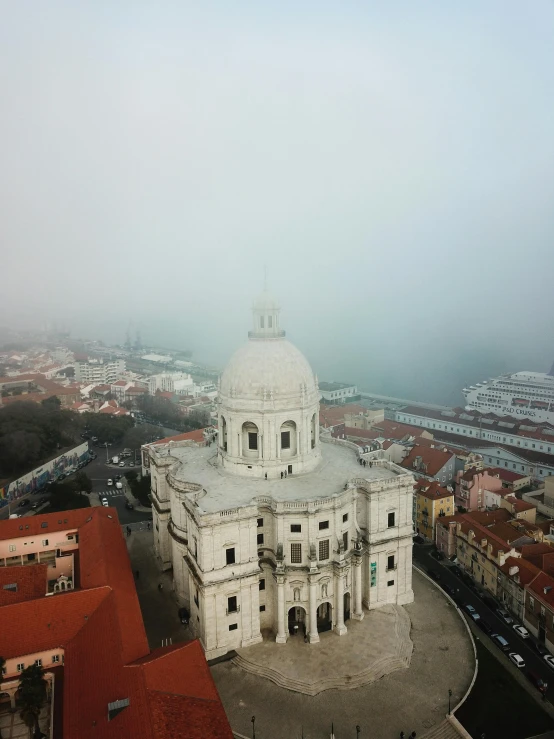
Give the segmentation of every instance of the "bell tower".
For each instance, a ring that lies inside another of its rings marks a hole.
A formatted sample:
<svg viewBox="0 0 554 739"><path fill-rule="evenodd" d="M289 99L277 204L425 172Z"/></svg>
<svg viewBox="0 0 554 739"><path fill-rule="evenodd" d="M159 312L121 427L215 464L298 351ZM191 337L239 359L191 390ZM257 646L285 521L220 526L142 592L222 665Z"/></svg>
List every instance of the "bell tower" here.
<svg viewBox="0 0 554 739"><path fill-rule="evenodd" d="M254 302L252 307L253 319L253 329L249 333L249 337L256 339L281 338L285 336L285 331L280 328L280 304L265 290Z"/></svg>

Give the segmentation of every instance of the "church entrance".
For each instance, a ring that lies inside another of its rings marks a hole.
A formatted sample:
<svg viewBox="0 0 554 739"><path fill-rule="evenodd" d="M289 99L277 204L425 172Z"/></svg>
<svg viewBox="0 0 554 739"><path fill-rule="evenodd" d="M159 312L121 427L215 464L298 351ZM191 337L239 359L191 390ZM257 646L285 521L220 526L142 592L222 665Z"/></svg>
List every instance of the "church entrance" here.
<svg viewBox="0 0 554 739"><path fill-rule="evenodd" d="M350 605L351 601L350 597L350 593L345 593L343 602L344 604L344 620L345 622L350 619Z"/></svg>
<svg viewBox="0 0 554 739"><path fill-rule="evenodd" d="M304 608L300 606L296 606L289 609L288 616L288 623L289 633L292 635L300 634L304 636L306 632L306 612Z"/></svg>
<svg viewBox="0 0 554 739"><path fill-rule="evenodd" d="M318 607L317 612L317 627L319 633L333 629L332 628L332 607L329 602L325 602Z"/></svg>

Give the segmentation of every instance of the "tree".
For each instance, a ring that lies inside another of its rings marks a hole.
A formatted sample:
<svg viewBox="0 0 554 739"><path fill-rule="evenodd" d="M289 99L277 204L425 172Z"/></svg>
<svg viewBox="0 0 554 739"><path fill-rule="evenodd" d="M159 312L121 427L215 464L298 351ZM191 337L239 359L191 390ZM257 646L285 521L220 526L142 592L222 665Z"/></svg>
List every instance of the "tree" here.
<svg viewBox="0 0 554 739"><path fill-rule="evenodd" d="M21 674L18 692L18 697L20 705L20 717L30 729L30 736L40 737L39 716L47 697L47 682L44 678L42 668L35 664L33 664L23 670Z"/></svg>
<svg viewBox="0 0 554 739"><path fill-rule="evenodd" d="M48 397L41 401L41 405L46 408L50 408L58 410L61 408L61 401L57 396L53 395Z"/></svg>
<svg viewBox="0 0 554 739"><path fill-rule="evenodd" d="M157 438L159 431L158 427L148 424L142 424L140 425L128 430L123 438L123 445L131 449L138 449L144 444L150 442L153 438Z"/></svg>
<svg viewBox="0 0 554 739"><path fill-rule="evenodd" d="M81 470L76 473L74 477L74 480L76 491L81 492L92 493L92 482L90 478L86 473Z"/></svg>

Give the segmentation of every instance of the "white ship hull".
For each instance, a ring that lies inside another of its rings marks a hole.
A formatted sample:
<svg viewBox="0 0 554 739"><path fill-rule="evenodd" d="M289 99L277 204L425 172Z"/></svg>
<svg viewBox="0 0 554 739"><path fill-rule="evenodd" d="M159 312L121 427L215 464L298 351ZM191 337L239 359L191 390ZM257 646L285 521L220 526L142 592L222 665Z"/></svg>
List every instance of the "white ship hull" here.
<svg viewBox="0 0 554 739"><path fill-rule="evenodd" d="M528 419L535 424L547 423L554 426L554 375L539 373L522 372L503 376L463 389L467 410L476 410L482 413L490 413L500 416L509 416L522 420Z"/></svg>

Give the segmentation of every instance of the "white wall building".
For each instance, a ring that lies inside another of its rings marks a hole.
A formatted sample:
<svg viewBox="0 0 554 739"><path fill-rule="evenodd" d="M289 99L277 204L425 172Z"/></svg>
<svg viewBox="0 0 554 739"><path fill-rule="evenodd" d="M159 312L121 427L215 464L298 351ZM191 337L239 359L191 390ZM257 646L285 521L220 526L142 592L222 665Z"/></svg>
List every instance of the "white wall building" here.
<svg viewBox="0 0 554 739"><path fill-rule="evenodd" d="M262 632L282 644L294 628L304 629L310 643L318 642L321 630L333 629L338 636L346 633L349 618L362 619L365 609L373 609L389 603L404 604L412 602L412 514L413 476L376 452L372 467L360 467L357 445L326 436L320 439L318 419L319 393L316 379L304 356L286 340L279 324L279 305L265 293L254 305L254 325L249 342L234 355L219 381L218 410L219 438L215 446L199 446L190 441L155 446L149 449L156 551L161 567L172 568L178 602L189 609L191 626L204 645L208 659L262 640Z"/></svg>
<svg viewBox="0 0 554 739"><path fill-rule="evenodd" d="M341 404L350 402L360 397L356 386L342 383L335 383L321 382L319 385L320 396L323 401L328 404Z"/></svg>
<svg viewBox="0 0 554 739"><path fill-rule="evenodd" d="M75 362L75 378L77 382L96 385L99 384L113 384L125 371L126 367L125 360L119 359L108 361L101 359L90 359L85 362Z"/></svg>
<svg viewBox="0 0 554 739"><path fill-rule="evenodd" d="M149 395L155 395L157 391L170 392L182 395L195 395L195 384L190 374L179 372L175 373L162 373L150 376L148 383Z"/></svg>

